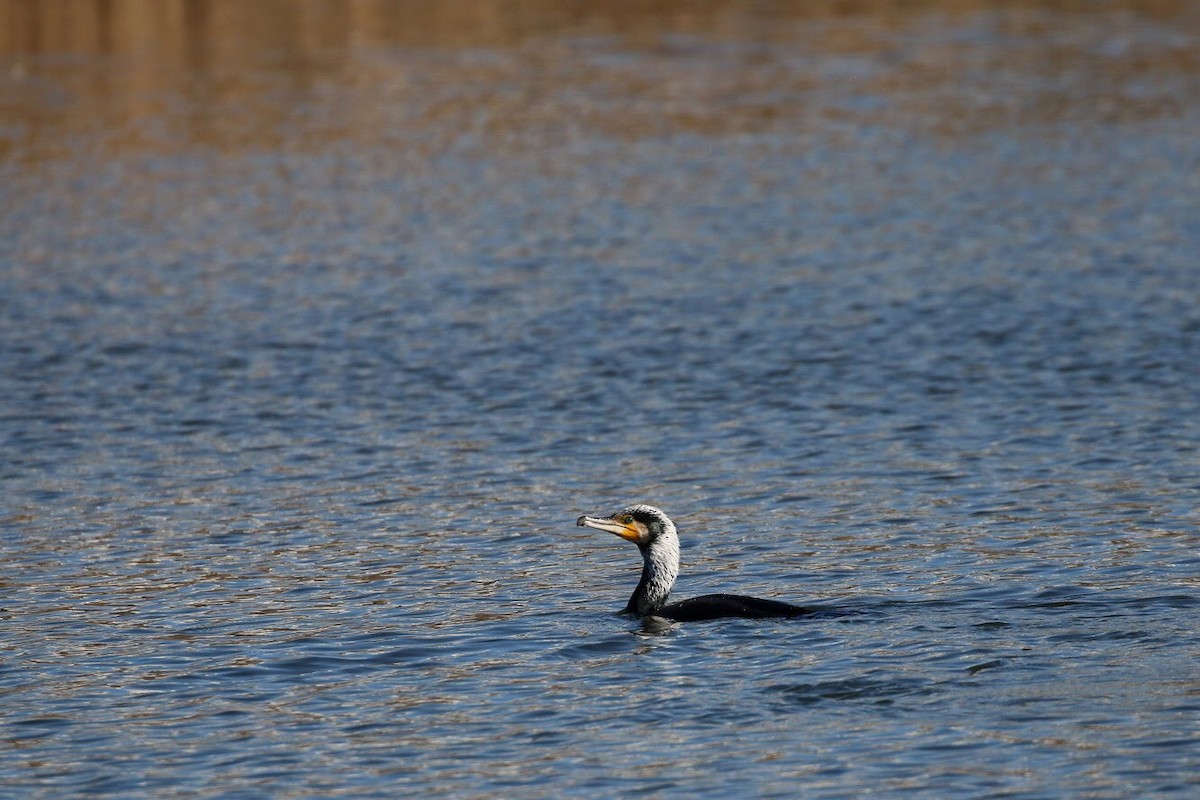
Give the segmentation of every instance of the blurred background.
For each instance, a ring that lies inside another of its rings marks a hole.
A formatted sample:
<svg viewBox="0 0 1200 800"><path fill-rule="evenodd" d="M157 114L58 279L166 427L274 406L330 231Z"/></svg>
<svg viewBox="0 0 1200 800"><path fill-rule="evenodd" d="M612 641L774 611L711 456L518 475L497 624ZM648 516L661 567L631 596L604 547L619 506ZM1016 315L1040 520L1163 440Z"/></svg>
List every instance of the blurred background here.
<svg viewBox="0 0 1200 800"><path fill-rule="evenodd" d="M0 9L0 51L6 63L6 151L22 160L46 158L90 136L93 146L161 151L204 145L234 151L259 146L316 147L349 138L382 144L396 137L443 132L442 149L469 135L486 136L490 145L536 149L546 136L558 142L580 132L635 138L669 134L805 133L833 117L925 126L947 136L1061 121L1129 122L1182 114L1195 93L1194 6L1173 0L1136 3L1020 2L846 0L799 3L676 2L544 3L331 1L238 3L215 0L12 1ZM308 102L330 112L316 125L290 117Z"/></svg>

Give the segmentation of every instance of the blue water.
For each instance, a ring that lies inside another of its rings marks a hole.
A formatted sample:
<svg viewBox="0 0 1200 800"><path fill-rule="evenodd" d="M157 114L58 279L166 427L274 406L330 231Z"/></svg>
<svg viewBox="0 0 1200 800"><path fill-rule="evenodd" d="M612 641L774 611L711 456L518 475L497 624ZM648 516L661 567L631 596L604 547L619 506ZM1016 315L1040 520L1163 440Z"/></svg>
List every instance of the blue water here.
<svg viewBox="0 0 1200 800"><path fill-rule="evenodd" d="M0 163L0 560L0 782L8 796L301 797L1191 797L1200 767L1200 275L1200 93L1186 57L1200 42L1194 16L1163 20L1115 4L1089 13L926 13L772 21L738 10L745 27L677 30L679 19L635 19L662 38L552 27L529 40L427 49L404 43L322 50L311 64L268 51L243 63L188 65L130 89L136 56L7 54L9 106L19 110ZM618 616L641 570L635 548L573 522L638 500L662 506L680 525L684 567L674 598L727 590L815 605L839 612L807 621L729 621L663 626Z"/></svg>

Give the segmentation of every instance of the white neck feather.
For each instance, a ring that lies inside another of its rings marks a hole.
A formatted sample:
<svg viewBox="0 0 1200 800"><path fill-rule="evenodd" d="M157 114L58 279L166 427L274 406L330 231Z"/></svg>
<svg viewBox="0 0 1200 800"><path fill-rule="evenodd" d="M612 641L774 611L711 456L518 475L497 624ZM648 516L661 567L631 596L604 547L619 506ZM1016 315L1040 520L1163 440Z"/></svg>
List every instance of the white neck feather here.
<svg viewBox="0 0 1200 800"><path fill-rule="evenodd" d="M644 565L641 579L630 600L626 610L644 616L651 614L665 604L678 574L680 553L678 536L673 524L668 523L667 527L648 545L642 549Z"/></svg>

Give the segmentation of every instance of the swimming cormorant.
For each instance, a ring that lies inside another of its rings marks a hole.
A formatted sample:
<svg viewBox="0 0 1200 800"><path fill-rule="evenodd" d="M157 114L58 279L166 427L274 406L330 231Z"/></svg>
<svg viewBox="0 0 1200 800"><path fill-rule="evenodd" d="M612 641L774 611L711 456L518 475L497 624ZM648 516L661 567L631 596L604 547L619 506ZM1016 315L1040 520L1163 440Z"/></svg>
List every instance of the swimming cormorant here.
<svg viewBox="0 0 1200 800"><path fill-rule="evenodd" d="M622 613L643 617L661 617L678 621L697 621L729 617L752 618L795 617L812 615L815 610L778 601L728 594L710 594L670 604L666 602L679 571L679 541L675 525L665 513L653 506L639 504L626 507L609 517L580 516L576 524L610 532L637 545L641 551L644 564L641 579Z"/></svg>

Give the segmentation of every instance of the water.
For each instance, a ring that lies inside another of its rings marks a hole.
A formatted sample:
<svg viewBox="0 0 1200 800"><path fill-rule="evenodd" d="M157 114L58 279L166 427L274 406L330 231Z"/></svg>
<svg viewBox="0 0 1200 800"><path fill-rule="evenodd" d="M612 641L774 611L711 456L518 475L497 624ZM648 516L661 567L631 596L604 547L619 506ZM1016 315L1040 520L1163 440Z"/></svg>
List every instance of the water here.
<svg viewBox="0 0 1200 800"><path fill-rule="evenodd" d="M298 5L281 24L260 7L212 2L175 27L170 6L90 4L64 29L52 3L15 4L4 43L0 179L0 377L2 786L9 797L796 796L1189 797L1200 769L1200 649L1193 620L1200 605L1200 266L1197 17L1186 3L1004 9L951 3L869 12L714 6L710 14L609 10L568 17L549 5L495 18L474 4L434 20L389 4ZM684 567L674 598L727 590L823 606L842 613L807 621L725 621L660 628L617 616L641 568L634 548L572 521L637 500L661 505L681 526Z"/></svg>

